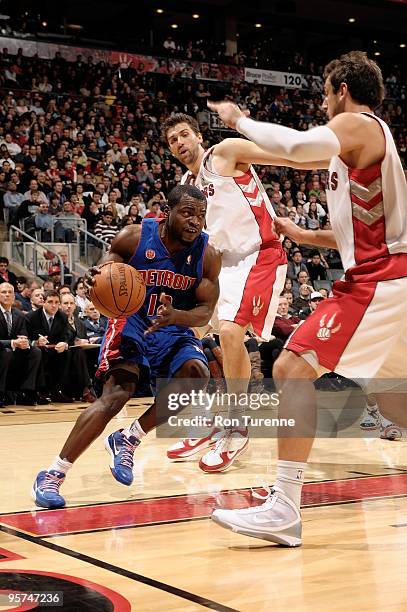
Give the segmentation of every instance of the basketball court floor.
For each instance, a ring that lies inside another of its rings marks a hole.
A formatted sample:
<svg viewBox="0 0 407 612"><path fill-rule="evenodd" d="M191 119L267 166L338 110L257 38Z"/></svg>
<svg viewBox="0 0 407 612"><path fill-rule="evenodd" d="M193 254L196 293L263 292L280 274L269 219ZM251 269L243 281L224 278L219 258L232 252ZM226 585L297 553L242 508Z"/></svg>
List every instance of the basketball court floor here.
<svg viewBox="0 0 407 612"><path fill-rule="evenodd" d="M252 439L249 450L224 474L206 474L198 470L196 458L170 463L165 452L171 441L148 436L135 453L135 480L129 489L114 482L108 467L109 460L101 437L71 470L62 491L68 502L67 509L50 511L37 509L29 495L36 472L49 466L83 407L79 403L29 409L11 406L0 411L0 611L39 609L79 611L195 611L207 609L222 611L275 611L310 612L407 610L407 582L405 578L407 553L407 466L406 441L390 442L373 437L362 438L350 435L342 439L317 439L303 492L304 547L290 550L223 530L208 519L214 507L241 507L250 503L251 489L273 480L270 465L276 451L276 440ZM28 604L11 603L12 592L62 592L63 606L44 607ZM121 414L111 422L106 432L125 426L147 406L149 400L132 400Z"/></svg>

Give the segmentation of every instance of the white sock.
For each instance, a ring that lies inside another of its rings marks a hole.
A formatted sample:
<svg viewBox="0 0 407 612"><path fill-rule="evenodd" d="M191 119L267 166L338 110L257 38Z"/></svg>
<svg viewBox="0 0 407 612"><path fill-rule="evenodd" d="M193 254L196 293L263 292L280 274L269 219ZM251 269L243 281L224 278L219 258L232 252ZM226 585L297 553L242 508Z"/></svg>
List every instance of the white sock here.
<svg viewBox="0 0 407 612"><path fill-rule="evenodd" d="M141 440L146 434L142 428L138 420L137 419L127 428L123 429L122 433L125 437L129 438L130 436L134 436L138 439Z"/></svg>
<svg viewBox="0 0 407 612"><path fill-rule="evenodd" d="M307 463L281 460L278 460L277 465L277 474L276 483L283 491L295 504L299 511L300 507L301 495L302 486L304 482L304 475Z"/></svg>
<svg viewBox="0 0 407 612"><path fill-rule="evenodd" d="M58 455L54 460L54 461L48 469L48 471L53 470L66 474L73 464L66 460L61 459Z"/></svg>

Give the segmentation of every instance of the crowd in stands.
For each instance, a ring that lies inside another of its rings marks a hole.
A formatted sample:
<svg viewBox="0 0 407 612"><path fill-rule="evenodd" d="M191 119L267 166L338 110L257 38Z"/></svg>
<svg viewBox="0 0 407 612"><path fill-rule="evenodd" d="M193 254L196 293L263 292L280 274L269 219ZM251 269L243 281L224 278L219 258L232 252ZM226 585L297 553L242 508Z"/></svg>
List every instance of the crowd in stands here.
<svg viewBox="0 0 407 612"><path fill-rule="evenodd" d="M71 402L76 399L91 403L96 399L93 387L99 349L108 321L86 297L83 279L79 278L73 287L59 284L59 270L52 271L48 280L40 285L36 280L14 275L9 269L9 260L0 256L0 407L15 403L25 405L47 404L51 402Z"/></svg>
<svg viewBox="0 0 407 612"><path fill-rule="evenodd" d="M211 118L206 108L206 97L228 97L249 110L256 119L278 122L304 131L325 122L321 92L281 89L242 82L227 84L181 80L165 75L140 74L133 68L121 69L78 56L77 62L66 62L58 52L52 60L25 57L21 51L14 57L5 48L0 54L0 206L5 221L39 237L43 241L70 242L76 239L78 220L84 219L90 232L109 244L122 226L141 223L144 217L161 217L168 192L180 182L184 170L172 157L160 133L160 125L174 110L196 115L200 124L205 148L230 134L218 129L211 129ZM51 362L61 373L68 367L78 368L85 351L70 350L78 341L98 343L103 325L96 310L86 302L81 282L74 287L65 287L67 299L58 285L59 267L54 270L41 288L27 279L15 279L0 260L0 287L12 285L13 294L0 298L0 309L11 300L24 311L16 311L29 346L20 351L39 349L43 358L39 362L37 387L27 389L29 401L45 388L52 389L52 398L69 397L65 376L57 374L63 382L61 388L41 387L41 376L49 379ZM338 253L332 249L311 250L285 239L284 244L289 260L288 278L273 333L275 345L262 350L276 352L295 325L313 311L330 290L332 271L342 267ZM326 171L309 172L263 165L257 169L277 215L291 218L299 226L310 229L330 229L325 190L327 178ZM386 101L378 113L391 125L403 161L406 153L405 98ZM77 397L91 397L92 364L88 361L89 379L81 381L82 389L74 391ZM57 334L49 339L46 324L54 309L60 324ZM48 336L48 345L36 345L39 334ZM19 341L17 337L4 337L8 348ZM47 359L55 350L59 359ZM42 307L40 321L35 313ZM62 342L68 348L58 352ZM3 333L8 330L4 318ZM51 370L51 380L57 380Z"/></svg>

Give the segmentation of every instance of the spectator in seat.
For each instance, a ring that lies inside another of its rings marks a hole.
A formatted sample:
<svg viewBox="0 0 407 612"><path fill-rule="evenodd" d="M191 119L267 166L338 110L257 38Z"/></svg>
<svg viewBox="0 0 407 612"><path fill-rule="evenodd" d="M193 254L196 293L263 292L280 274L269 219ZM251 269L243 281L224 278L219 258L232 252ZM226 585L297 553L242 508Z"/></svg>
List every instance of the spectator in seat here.
<svg viewBox="0 0 407 612"><path fill-rule="evenodd" d="M75 302L80 312L84 314L86 308L89 303L89 300L86 295L86 290L82 276L76 282L74 286L74 292Z"/></svg>
<svg viewBox="0 0 407 612"><path fill-rule="evenodd" d="M137 194L133 194L131 198L130 203L126 209L128 215L129 213L130 215L129 210L131 206L136 205L138 209L138 213L142 219L148 211L147 212L146 206L143 200L142 199L141 195Z"/></svg>
<svg viewBox="0 0 407 612"><path fill-rule="evenodd" d="M116 224L113 224L113 213L108 210L102 212L102 217L100 221L99 220L94 229L94 234L100 239L110 244L118 232L118 228Z"/></svg>
<svg viewBox="0 0 407 612"><path fill-rule="evenodd" d="M56 242L65 242L70 243L74 241L76 237L78 229L78 225L77 221L81 218L77 213L73 212L73 207L71 201L64 201L62 212L57 215L58 219L58 223L55 224L55 238Z"/></svg>
<svg viewBox="0 0 407 612"><path fill-rule="evenodd" d="M41 201L48 203L48 201L47 197L44 192L40 191L38 187L38 183L36 179L32 179L30 182L29 186L29 190L27 190L24 194L24 199L29 200L33 198L31 197L34 193L38 194L38 200Z"/></svg>
<svg viewBox="0 0 407 612"><path fill-rule="evenodd" d="M310 254L312 259L306 263L307 267L309 276L311 281L320 280L326 280L326 269L328 268L328 264L326 262L322 257L319 251L314 251Z"/></svg>
<svg viewBox="0 0 407 612"><path fill-rule="evenodd" d="M142 162L139 167L139 169L136 173L136 178L138 183L141 184L146 183L150 185L154 185L154 178L152 172L149 170L147 162Z"/></svg>
<svg viewBox="0 0 407 612"><path fill-rule="evenodd" d="M120 183L119 185L119 189L121 194L121 202L125 207L130 202L132 197L134 194L134 189L132 185L129 177L124 177Z"/></svg>
<svg viewBox="0 0 407 612"><path fill-rule="evenodd" d="M17 277L16 281L17 291L15 294L15 298L21 305L22 311L26 313L30 312L31 308L30 298L31 294L31 289L26 277L20 276L22 277Z"/></svg>
<svg viewBox="0 0 407 612"><path fill-rule="evenodd" d="M284 297L287 299L288 303L288 312L290 315L294 315L295 313L294 309L293 308L293 299L294 301L293 295L291 291L285 291L282 293L282 297Z"/></svg>
<svg viewBox="0 0 407 612"><path fill-rule="evenodd" d="M87 332L87 336L90 342L99 344L103 337L106 330L108 321L107 317L101 315L92 302L88 302L87 306L85 308L85 313L86 317L84 321L86 328Z"/></svg>
<svg viewBox="0 0 407 612"><path fill-rule="evenodd" d="M139 213L139 208L137 204L131 204L128 208L127 216L131 218L132 219L132 223L137 224L141 224L142 220L142 218L140 214Z"/></svg>
<svg viewBox="0 0 407 612"><path fill-rule="evenodd" d="M62 181L58 180L54 181L54 186L53 191L50 192L49 196L49 200L53 199L57 199L59 207L63 210L63 206L64 204L67 200L67 198L64 192L64 187Z"/></svg>
<svg viewBox="0 0 407 612"><path fill-rule="evenodd" d="M15 182L10 181L7 186L7 190L3 198L4 208L9 209L9 220L13 219L17 210L21 204L24 200L24 196L17 191L17 186Z"/></svg>
<svg viewBox="0 0 407 612"><path fill-rule="evenodd" d="M72 396L86 402L92 403L97 399L91 389L91 381L85 352L80 350L69 350L69 364L68 368L71 375L72 384L71 389ZM80 346L89 344L89 340L87 337L87 331L85 323L79 317L75 312L76 308L74 297L71 293L66 293L61 296L61 310L67 315L70 335L68 341L69 346Z"/></svg>
<svg viewBox="0 0 407 612"><path fill-rule="evenodd" d="M32 218L39 210L39 205L41 201L39 194L36 190L32 192L28 192L29 196L25 198L18 208L16 209L14 218L12 220L12 224L19 226L20 221ZM25 229L30 229L29 225L25 220L24 225ZM31 228L33 228L33 223L31 223ZM43 202L48 205L48 202Z"/></svg>
<svg viewBox="0 0 407 612"><path fill-rule="evenodd" d="M0 405L4 406L6 402L6 391L17 391L16 402L23 405L45 404L49 402L36 391L41 363L41 351L37 348L30 346L25 317L19 310L12 307L15 299L14 287L9 282L5 282L0 285Z"/></svg>
<svg viewBox="0 0 407 612"><path fill-rule="evenodd" d="M39 309L43 307L44 301L44 290L41 288L37 288L32 290L30 298L30 308L29 312L34 311Z"/></svg>
<svg viewBox="0 0 407 612"><path fill-rule="evenodd" d="M0 256L0 284L4 283L8 283L12 285L15 291L17 287L17 277L13 272L8 269L9 265L9 261L7 257Z"/></svg>
<svg viewBox="0 0 407 612"><path fill-rule="evenodd" d="M111 207L114 214L115 221L117 222L121 220L125 214L125 206L119 203L118 200L120 193L118 189L113 189L109 194L109 201L105 208Z"/></svg>
<svg viewBox="0 0 407 612"><path fill-rule="evenodd" d="M297 315L300 311L309 306L309 302L310 296L312 292L312 287L305 284L301 284L299 288L299 296L293 301L292 308Z"/></svg>
<svg viewBox="0 0 407 612"><path fill-rule="evenodd" d="M303 206L303 210L305 214L309 214L310 209L313 208L317 215L318 219L320 219L326 216L326 212L323 207L318 201L318 197L314 194L310 194L309 198L309 202L305 203ZM315 203L315 207L310 206Z"/></svg>
<svg viewBox="0 0 407 612"><path fill-rule="evenodd" d="M318 291L313 291L315 292L311 292L309 301L308 305L303 308L299 310L298 315L301 320L305 319L311 314L315 311L321 301L326 298Z"/></svg>
<svg viewBox="0 0 407 612"><path fill-rule="evenodd" d="M72 382L68 367L69 365L68 343L71 337L67 315L60 310L60 299L56 290L50 290L45 293L43 307L26 315L29 338L33 346L39 347L42 353L46 387L50 392L51 401L68 403L73 401L70 392Z"/></svg>
<svg viewBox="0 0 407 612"><path fill-rule="evenodd" d="M293 281L292 290L293 295L295 300L299 295L299 290L301 285L304 284L309 285L311 284L310 279L308 272L309 271L300 271L299 273L296 281Z"/></svg>
<svg viewBox="0 0 407 612"><path fill-rule="evenodd" d="M306 222L307 229L311 229L314 230L319 229L320 225L320 222L319 217L317 211L317 203L315 202L311 202L309 208L308 213L305 214Z"/></svg>
<svg viewBox="0 0 407 612"><path fill-rule="evenodd" d="M298 274L302 271L308 272L306 264L303 261L302 252L298 249L293 249L291 257L291 261L288 262L287 269L287 277L293 280L297 280Z"/></svg>
<svg viewBox="0 0 407 612"><path fill-rule="evenodd" d="M49 212L49 206L42 201L39 206L38 212L34 215L33 220L33 224L34 230L40 230L40 241L45 242L50 242L52 236L53 216Z"/></svg>

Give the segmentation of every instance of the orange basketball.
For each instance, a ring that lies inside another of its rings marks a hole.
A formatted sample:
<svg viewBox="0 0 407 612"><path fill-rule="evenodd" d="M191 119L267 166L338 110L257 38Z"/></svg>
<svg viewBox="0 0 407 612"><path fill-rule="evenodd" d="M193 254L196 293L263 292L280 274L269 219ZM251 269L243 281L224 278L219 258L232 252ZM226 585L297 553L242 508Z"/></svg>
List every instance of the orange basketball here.
<svg viewBox="0 0 407 612"><path fill-rule="evenodd" d="M90 292L90 297L96 309L106 316L113 318L132 315L140 309L144 302L146 294L146 286L143 277L136 269L129 265L122 263L108 262L101 267L101 273L94 276L94 284Z"/></svg>

